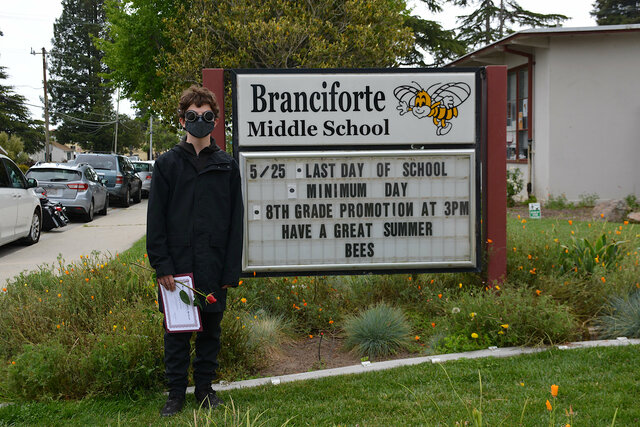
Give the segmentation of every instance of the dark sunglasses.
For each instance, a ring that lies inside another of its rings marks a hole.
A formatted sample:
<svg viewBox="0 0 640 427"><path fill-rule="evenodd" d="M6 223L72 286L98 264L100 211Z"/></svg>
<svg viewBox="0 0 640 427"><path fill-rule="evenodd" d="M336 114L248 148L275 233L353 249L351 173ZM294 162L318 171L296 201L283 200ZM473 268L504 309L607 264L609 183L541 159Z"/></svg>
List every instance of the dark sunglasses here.
<svg viewBox="0 0 640 427"><path fill-rule="evenodd" d="M215 116L213 112L209 110L210 111L205 111L202 115L198 115L195 111L191 110L187 110L185 114L185 120L189 122L194 122L199 118L201 118L206 122L212 123L215 119Z"/></svg>

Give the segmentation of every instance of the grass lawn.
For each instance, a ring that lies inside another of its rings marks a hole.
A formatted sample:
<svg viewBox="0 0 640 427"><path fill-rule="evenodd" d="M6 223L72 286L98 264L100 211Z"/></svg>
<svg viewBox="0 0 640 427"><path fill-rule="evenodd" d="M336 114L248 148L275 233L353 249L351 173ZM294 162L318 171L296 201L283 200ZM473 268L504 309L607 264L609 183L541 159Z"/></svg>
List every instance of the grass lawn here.
<svg viewBox="0 0 640 427"><path fill-rule="evenodd" d="M471 411L475 408L481 409L484 425L518 425L535 426L548 425L550 414L544 405L548 398L554 405L555 426L571 422L564 412L571 407L574 412L572 426L609 426L617 410L615 425L630 426L640 424L640 406L637 400L640 386L640 352L638 346L623 347L570 350L556 350L504 359L463 360L441 364L427 364L359 375L354 375L225 392L220 395L229 404L232 399L236 409L235 414L245 418L243 425L281 425L290 420L288 425L453 425L467 421L473 426ZM50 425L54 426L117 425L194 425L195 401L188 395L185 411L168 421L157 416L166 396L160 393L130 397L93 398L79 401L62 401L47 403L18 403L0 409L0 425ZM197 425L240 425L231 418L232 413L219 408L208 417L203 413L197 413ZM555 403L549 390L553 383L560 387ZM247 413L251 422L260 415L257 423L246 424ZM479 372L482 378L482 395L480 391Z"/></svg>

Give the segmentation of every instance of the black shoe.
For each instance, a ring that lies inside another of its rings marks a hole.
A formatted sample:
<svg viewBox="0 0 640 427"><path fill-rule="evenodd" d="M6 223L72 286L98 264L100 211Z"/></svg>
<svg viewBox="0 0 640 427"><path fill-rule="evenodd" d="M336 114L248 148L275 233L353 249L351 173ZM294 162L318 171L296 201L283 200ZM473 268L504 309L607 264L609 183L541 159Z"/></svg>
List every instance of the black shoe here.
<svg viewBox="0 0 640 427"><path fill-rule="evenodd" d="M181 411L184 405L185 398L184 394L172 394L170 393L168 398L164 406L160 412L161 416L166 417L172 416L176 414Z"/></svg>
<svg viewBox="0 0 640 427"><path fill-rule="evenodd" d="M208 387L200 389L196 389L194 394L197 402L202 409L213 409L223 403L222 399L219 398L214 390L213 391L210 385Z"/></svg>

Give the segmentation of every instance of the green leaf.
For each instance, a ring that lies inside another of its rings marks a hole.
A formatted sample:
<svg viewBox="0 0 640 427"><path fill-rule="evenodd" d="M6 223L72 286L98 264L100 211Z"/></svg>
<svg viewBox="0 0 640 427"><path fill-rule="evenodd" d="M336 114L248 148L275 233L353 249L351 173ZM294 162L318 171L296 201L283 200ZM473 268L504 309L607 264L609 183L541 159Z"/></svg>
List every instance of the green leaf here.
<svg viewBox="0 0 640 427"><path fill-rule="evenodd" d="M185 304L190 305L192 304L192 302L187 294L184 290L180 290L179 295L181 299Z"/></svg>

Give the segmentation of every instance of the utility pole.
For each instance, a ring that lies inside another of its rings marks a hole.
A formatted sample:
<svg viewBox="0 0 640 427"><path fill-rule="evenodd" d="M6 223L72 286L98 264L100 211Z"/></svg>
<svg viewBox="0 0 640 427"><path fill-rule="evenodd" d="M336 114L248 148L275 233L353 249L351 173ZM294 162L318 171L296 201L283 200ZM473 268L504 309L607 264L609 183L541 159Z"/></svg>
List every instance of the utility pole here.
<svg viewBox="0 0 640 427"><path fill-rule="evenodd" d="M117 98L116 119L115 125L114 146L114 153L117 154L118 131L119 115L119 106L120 94L120 90L118 87L117 94Z"/></svg>
<svg viewBox="0 0 640 427"><path fill-rule="evenodd" d="M149 160L153 160L153 120L152 115L150 115L149 126L149 134L150 138L149 145L149 154L148 156Z"/></svg>
<svg viewBox="0 0 640 427"><path fill-rule="evenodd" d="M47 68L46 61L46 57L47 53L48 53L44 47L42 47L42 51L43 52L39 53L31 49L31 54L33 55L42 54L43 62L43 74L44 96L44 106L45 128L45 162L51 162L50 144L49 121L48 99L47 88L47 79L46 72Z"/></svg>

